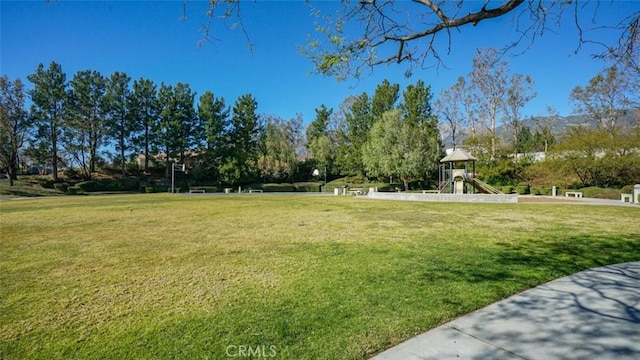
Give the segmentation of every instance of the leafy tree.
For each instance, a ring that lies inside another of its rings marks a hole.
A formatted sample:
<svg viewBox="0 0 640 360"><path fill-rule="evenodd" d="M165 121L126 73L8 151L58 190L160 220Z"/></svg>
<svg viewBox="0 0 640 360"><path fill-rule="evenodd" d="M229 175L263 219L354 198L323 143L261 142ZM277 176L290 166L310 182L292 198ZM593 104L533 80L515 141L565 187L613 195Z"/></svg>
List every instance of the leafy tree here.
<svg viewBox="0 0 640 360"><path fill-rule="evenodd" d="M438 118L434 113L431 105L433 96L430 85L426 85L422 80L418 80L415 84L409 84L403 94L403 100L400 106L405 121L418 130L427 139L421 139L429 144L429 150L434 143L438 150L435 154L436 157L440 157L439 149L443 148L438 123ZM426 170L423 174L427 180L428 178Z"/></svg>
<svg viewBox="0 0 640 360"><path fill-rule="evenodd" d="M409 84L403 94L403 100L400 108L406 121L413 125L427 129L429 132L431 137L439 138L438 121L437 117L434 114L431 104L433 97L430 86L424 84L423 80L418 80L415 85L413 84Z"/></svg>
<svg viewBox="0 0 640 360"><path fill-rule="evenodd" d="M319 109L315 109L316 113L316 117L309 125L306 131L307 145L312 157L316 162L318 164L322 164L330 168L335 158L336 145L332 131L329 126L331 118L334 109L327 109L324 103Z"/></svg>
<svg viewBox="0 0 640 360"><path fill-rule="evenodd" d="M233 108L228 136L229 151L224 163L220 170L222 179L227 183L234 184L240 181L249 181L255 178L255 165L257 161L258 153L258 147L263 129L256 113L258 104L251 94L245 94L236 100Z"/></svg>
<svg viewBox="0 0 640 360"><path fill-rule="evenodd" d="M547 166L558 169L568 175L575 175L583 186L593 186L608 187L614 185L623 185L637 183L640 179L640 153L638 153L637 146L640 142L640 127L622 130L615 128L611 129L593 128L582 126L569 129L561 141L555 146Z"/></svg>
<svg viewBox="0 0 640 360"><path fill-rule="evenodd" d="M314 120L307 126L306 133L307 141L311 141L318 138L329 135L329 125L331 116L333 112L333 109L328 109L323 103L320 108L315 109L316 116Z"/></svg>
<svg viewBox="0 0 640 360"><path fill-rule="evenodd" d="M548 148L554 144L555 144L555 137L552 132L549 126L545 125L535 131L533 135L533 151L542 152L547 152Z"/></svg>
<svg viewBox="0 0 640 360"><path fill-rule="evenodd" d="M133 145L133 136L135 132L139 130L139 124L135 121L132 111L132 94L129 86L131 78L124 73L114 72L110 77L107 83L106 94L108 113L108 126L110 135L115 141L115 147L119 154L119 159L121 163L121 174L124 179L126 176L126 155Z"/></svg>
<svg viewBox="0 0 640 360"><path fill-rule="evenodd" d="M338 130L338 143L336 163L340 167L342 174L364 174L364 166L362 160L362 147L366 141L368 133L374 121L371 111L371 101L369 97L365 92L358 96L353 98L350 106L345 115L344 122Z"/></svg>
<svg viewBox="0 0 640 360"><path fill-rule="evenodd" d="M71 152L82 169L84 177L90 179L92 173L96 171L96 166L99 148L106 143L107 128L106 119L106 79L96 71L84 70L76 73L70 83L71 90L70 95L70 107L68 119L65 128L65 142L67 146L67 150Z"/></svg>
<svg viewBox="0 0 640 360"><path fill-rule="evenodd" d="M371 101L371 114L374 120L374 121L382 117L382 114L395 108L395 105L399 97L399 84L392 84L385 78L382 83L377 86L373 97Z"/></svg>
<svg viewBox="0 0 640 360"><path fill-rule="evenodd" d="M194 93L188 84L178 82L174 88L174 94L177 113L176 115L180 122L176 123L179 137L176 140L178 154L180 155L180 163L185 161L186 152L196 148L198 144L202 142L203 129L198 120L197 114L194 108L195 91Z"/></svg>
<svg viewBox="0 0 640 360"><path fill-rule="evenodd" d="M32 127L29 113L26 109L25 101L26 97L26 91L23 84L20 79L15 79L13 82L5 75L0 78L0 167L7 170L7 174L10 182L10 186L14 186L14 180L17 180L17 175L19 164L19 154L28 136Z"/></svg>
<svg viewBox="0 0 640 360"><path fill-rule="evenodd" d="M266 124L261 143L261 150L257 161L257 165L260 172L260 176L266 181L275 180L291 179L297 165L296 148L296 119L291 119L291 121L285 121L284 119L274 116L267 116L264 122Z"/></svg>
<svg viewBox="0 0 640 360"><path fill-rule="evenodd" d="M137 124L135 127L141 129L141 133L132 140L136 147L143 149L145 159L144 162L144 171L148 173L149 165L150 151L157 146L158 140L156 136L156 130L158 126L159 118L160 106L158 102L157 87L152 80L141 78L133 82L133 91L131 95L131 110L133 121Z"/></svg>
<svg viewBox="0 0 640 360"><path fill-rule="evenodd" d="M532 134L531 130L528 126L524 125L525 126L519 126L518 130L515 135L514 146L514 151L517 155L517 153L528 153L534 150L534 143L535 139L533 134Z"/></svg>
<svg viewBox="0 0 640 360"><path fill-rule="evenodd" d="M219 168L221 166L226 150L226 132L229 122L229 109L226 107L224 98L217 98L211 91L207 91L200 96L197 108L198 116L204 139L204 153L198 158L200 159L198 168L202 171L203 175L211 177L217 177Z"/></svg>
<svg viewBox="0 0 640 360"><path fill-rule="evenodd" d="M575 107L575 112L580 113L586 113L596 120L601 128L611 130L616 126L617 119L621 114L623 109L629 105L628 96L628 89L621 73L615 65L606 69L604 73L599 74L592 78L587 86L583 87L578 86L574 88L571 94L571 99Z"/></svg>
<svg viewBox="0 0 640 360"><path fill-rule="evenodd" d="M34 87L29 94L33 103L33 110L34 118L37 129L37 136L34 140L33 147L48 154L51 161L53 181L58 181L59 145L63 131L64 122L67 110L68 98L66 76L59 64L52 62L46 71L41 63L35 73L28 76L28 80L33 83Z"/></svg>
<svg viewBox="0 0 640 360"><path fill-rule="evenodd" d="M400 110L393 110L384 113L381 119L374 124L371 130L367 141L362 148L363 162L368 173L374 176L399 176L403 181L405 190L409 190L409 182L411 178L421 177L437 168L440 151L439 143L430 133L429 127L409 121L405 118Z"/></svg>
<svg viewBox="0 0 640 360"><path fill-rule="evenodd" d="M184 163L187 150L195 147L198 142L198 134L202 133L200 128L197 123L197 117L194 108L194 101L195 93L192 92L188 84L178 83L174 86L166 85L162 83L158 92L158 99L161 106L159 123L156 134L168 160L166 165L166 176L169 176L170 170L170 159L179 156L179 161Z"/></svg>
<svg viewBox="0 0 640 360"><path fill-rule="evenodd" d="M229 109L225 107L225 102L224 98L217 98L211 91L206 91L199 99L199 103L197 108L199 120L203 127L205 138L206 151L220 154L225 144L225 130L228 124Z"/></svg>

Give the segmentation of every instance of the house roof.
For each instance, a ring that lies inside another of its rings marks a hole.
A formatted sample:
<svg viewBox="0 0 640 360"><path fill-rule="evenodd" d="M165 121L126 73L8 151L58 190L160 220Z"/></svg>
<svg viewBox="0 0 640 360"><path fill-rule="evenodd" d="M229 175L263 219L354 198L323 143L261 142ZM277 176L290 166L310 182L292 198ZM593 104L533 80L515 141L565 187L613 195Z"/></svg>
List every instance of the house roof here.
<svg viewBox="0 0 640 360"><path fill-rule="evenodd" d="M463 150L459 148L458 148L453 151L453 152L442 159L441 158L440 163L451 162L475 161L478 159Z"/></svg>

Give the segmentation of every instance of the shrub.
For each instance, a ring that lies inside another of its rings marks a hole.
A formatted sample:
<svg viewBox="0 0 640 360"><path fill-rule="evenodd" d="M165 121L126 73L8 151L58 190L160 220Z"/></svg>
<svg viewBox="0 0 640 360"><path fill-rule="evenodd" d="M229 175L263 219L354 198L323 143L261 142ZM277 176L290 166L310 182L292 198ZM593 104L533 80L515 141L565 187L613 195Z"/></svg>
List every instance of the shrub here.
<svg viewBox="0 0 640 360"><path fill-rule="evenodd" d="M620 199L621 191L616 189L603 188L595 187L587 187L578 190L582 192L584 197L616 200Z"/></svg>
<svg viewBox="0 0 640 360"><path fill-rule="evenodd" d="M530 194L530 187L528 183L521 183L517 185L516 185L515 189L517 194L519 195L523 195Z"/></svg>
<svg viewBox="0 0 640 360"><path fill-rule="evenodd" d="M148 193L154 193L155 191L154 186L152 185L146 185L144 189L145 192Z"/></svg>
<svg viewBox="0 0 640 360"><path fill-rule="evenodd" d="M62 192L66 192L70 185L67 183L65 182L61 182L63 183L56 183L53 185L55 189Z"/></svg>
<svg viewBox="0 0 640 360"><path fill-rule="evenodd" d="M100 189L99 184L95 181L89 180L91 181L86 181L78 183L74 186L84 192L89 192L100 191Z"/></svg>
<svg viewBox="0 0 640 360"><path fill-rule="evenodd" d="M265 192L294 192L295 188L293 184L263 184L261 189Z"/></svg>
<svg viewBox="0 0 640 360"><path fill-rule="evenodd" d="M115 180L107 179L102 179L100 180L93 180L81 182L76 185L84 192L114 191L138 191L139 187L139 182L135 179L119 179Z"/></svg>
<svg viewBox="0 0 640 360"><path fill-rule="evenodd" d="M36 180L41 187L49 189L54 189L54 182L51 178L42 176L43 177L37 177Z"/></svg>
<svg viewBox="0 0 640 360"><path fill-rule="evenodd" d="M511 194L513 191L513 186L509 185L505 186L502 186L501 191L505 194Z"/></svg>
<svg viewBox="0 0 640 360"><path fill-rule="evenodd" d="M634 185L627 185L623 187L622 186L621 193L629 194L633 194L634 190Z"/></svg>
<svg viewBox="0 0 640 360"><path fill-rule="evenodd" d="M534 194L539 195L549 196L552 195L552 189L548 187L541 186L536 189L537 193Z"/></svg>
<svg viewBox="0 0 640 360"><path fill-rule="evenodd" d="M323 183L319 182L302 182L300 183L294 183L295 191L298 192L321 192Z"/></svg>
<svg viewBox="0 0 640 360"><path fill-rule="evenodd" d="M153 190L154 188L154 192L169 192L170 186L164 185L154 185Z"/></svg>
<svg viewBox="0 0 640 360"><path fill-rule="evenodd" d="M77 186L72 186L67 188L67 194L72 195L77 195L81 193L81 188Z"/></svg>

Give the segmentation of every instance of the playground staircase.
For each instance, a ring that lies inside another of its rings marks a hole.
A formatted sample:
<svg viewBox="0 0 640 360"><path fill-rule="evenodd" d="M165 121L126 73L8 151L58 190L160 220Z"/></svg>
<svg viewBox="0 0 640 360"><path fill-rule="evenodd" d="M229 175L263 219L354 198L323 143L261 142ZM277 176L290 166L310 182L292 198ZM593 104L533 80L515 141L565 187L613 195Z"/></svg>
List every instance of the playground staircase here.
<svg viewBox="0 0 640 360"><path fill-rule="evenodd" d="M468 177L467 180L474 188L483 193L492 194L503 194L501 191L490 185L474 177Z"/></svg>

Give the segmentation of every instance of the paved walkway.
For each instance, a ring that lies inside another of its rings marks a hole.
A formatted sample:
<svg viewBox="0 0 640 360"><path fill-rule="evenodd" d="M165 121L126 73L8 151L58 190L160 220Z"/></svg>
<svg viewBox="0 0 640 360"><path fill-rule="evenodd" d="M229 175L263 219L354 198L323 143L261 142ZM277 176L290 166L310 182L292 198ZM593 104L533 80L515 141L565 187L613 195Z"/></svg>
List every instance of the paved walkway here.
<svg viewBox="0 0 640 360"><path fill-rule="evenodd" d="M418 359L566 359L616 359L640 359L640 261L603 267L585 271L547 283L491 305L406 341L376 356L374 360L391 359L405 360Z"/></svg>
<svg viewBox="0 0 640 360"><path fill-rule="evenodd" d="M579 198L559 196L553 197L549 196L525 195L518 196L518 203L558 203L578 205L598 205L619 206L623 206L640 208L640 204L636 204L628 202L623 202L620 200L603 199L593 198L585 198L587 197Z"/></svg>

